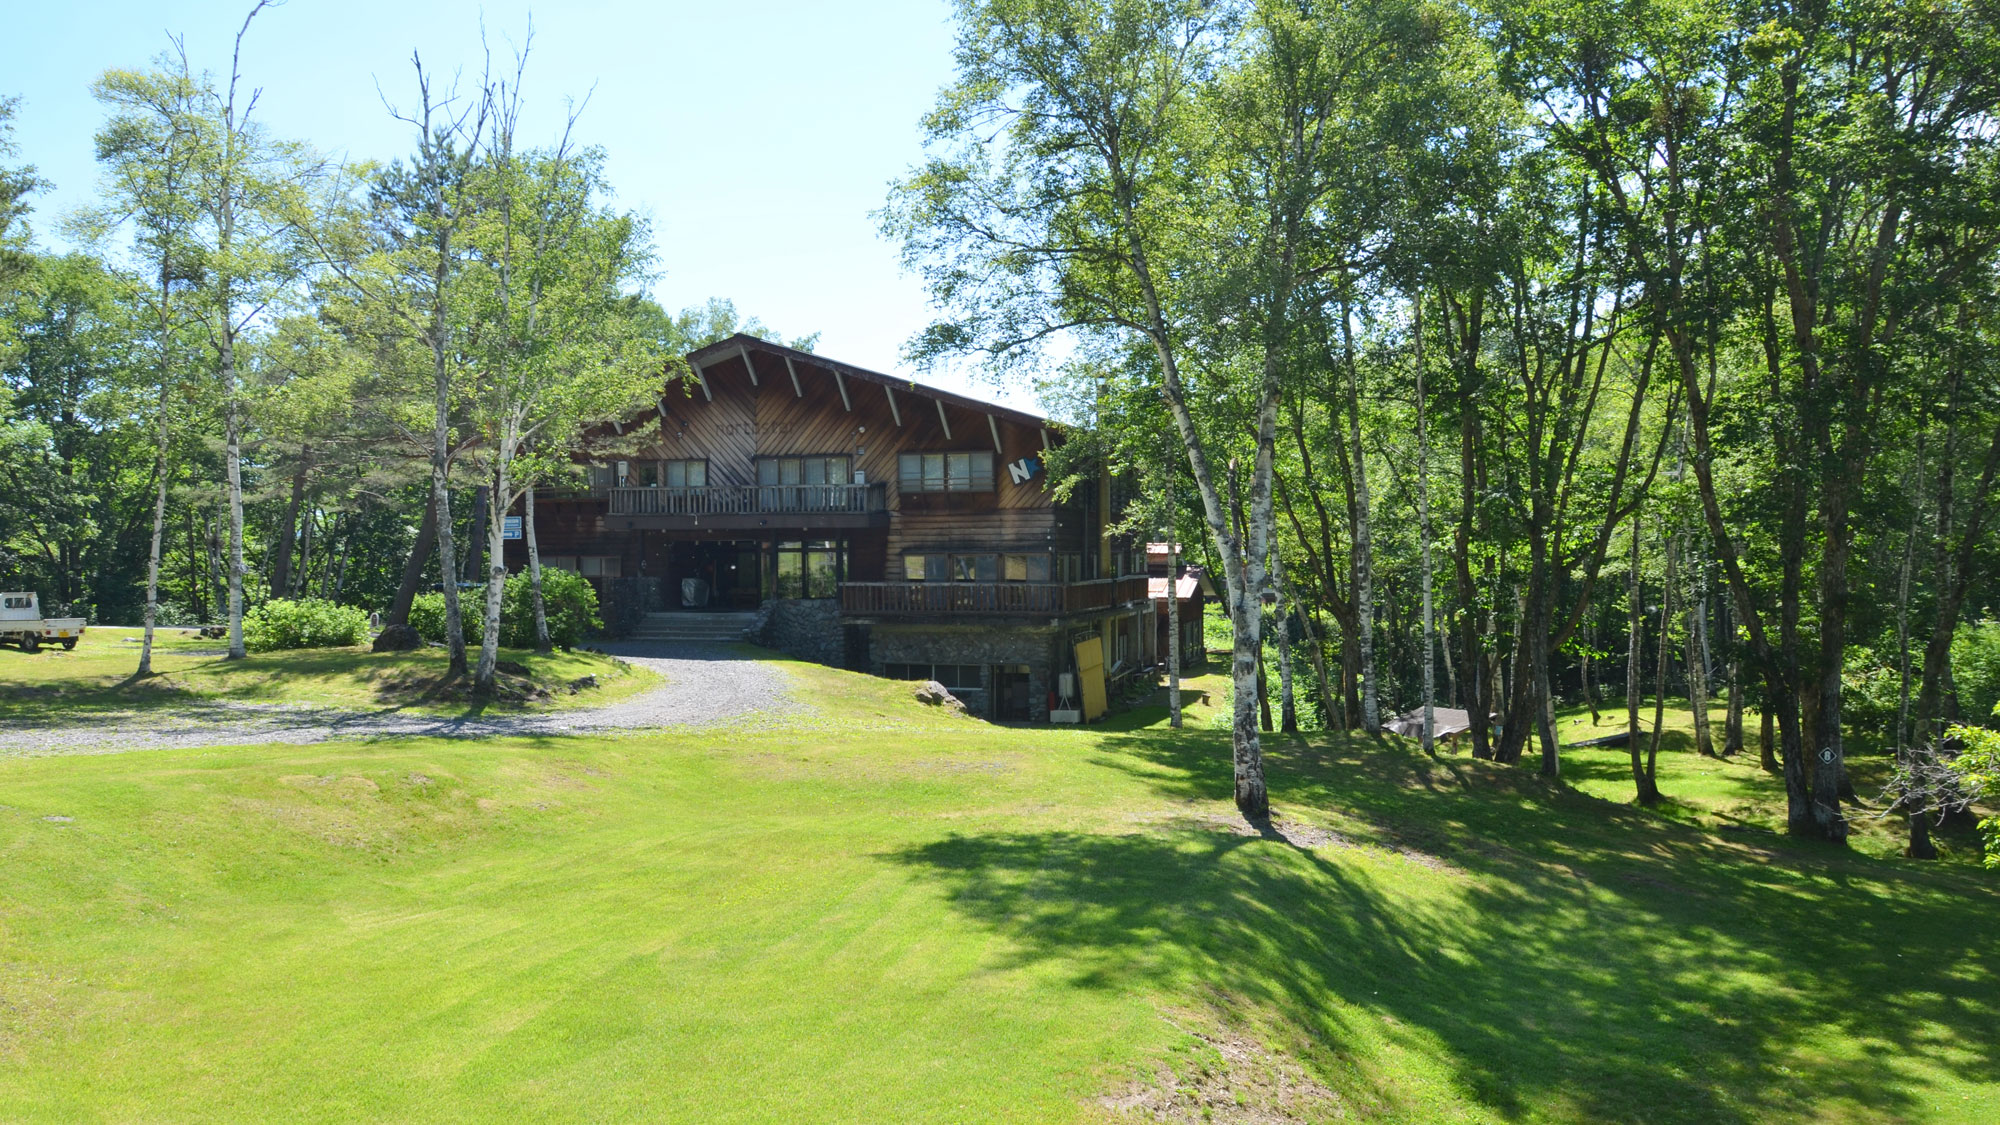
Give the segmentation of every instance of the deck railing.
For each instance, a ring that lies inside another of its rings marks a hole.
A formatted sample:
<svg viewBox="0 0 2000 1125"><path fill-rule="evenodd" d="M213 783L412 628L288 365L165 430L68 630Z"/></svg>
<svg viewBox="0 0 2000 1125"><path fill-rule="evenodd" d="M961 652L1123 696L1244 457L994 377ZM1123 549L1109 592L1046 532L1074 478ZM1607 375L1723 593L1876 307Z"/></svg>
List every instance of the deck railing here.
<svg viewBox="0 0 2000 1125"><path fill-rule="evenodd" d="M703 516L814 513L863 514L885 510L884 486L867 484L804 484L800 485L728 485L697 487L627 487L606 489L611 516Z"/></svg>
<svg viewBox="0 0 2000 1125"><path fill-rule="evenodd" d="M1067 583L999 582L853 582L841 584L842 612L859 616L993 615L1064 615L1109 608L1147 598L1147 578L1139 575L1119 578Z"/></svg>

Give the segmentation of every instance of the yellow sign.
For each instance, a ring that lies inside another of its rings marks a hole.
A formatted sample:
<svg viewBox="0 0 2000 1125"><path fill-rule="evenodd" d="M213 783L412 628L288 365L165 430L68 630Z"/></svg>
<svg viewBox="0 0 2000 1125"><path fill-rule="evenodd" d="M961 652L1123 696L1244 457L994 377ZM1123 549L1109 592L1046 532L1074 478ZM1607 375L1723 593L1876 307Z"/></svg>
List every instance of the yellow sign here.
<svg viewBox="0 0 2000 1125"><path fill-rule="evenodd" d="M1107 692L1103 662L1103 649L1101 637L1093 636L1075 645L1079 684L1083 703L1083 717L1086 722L1096 720L1108 711Z"/></svg>

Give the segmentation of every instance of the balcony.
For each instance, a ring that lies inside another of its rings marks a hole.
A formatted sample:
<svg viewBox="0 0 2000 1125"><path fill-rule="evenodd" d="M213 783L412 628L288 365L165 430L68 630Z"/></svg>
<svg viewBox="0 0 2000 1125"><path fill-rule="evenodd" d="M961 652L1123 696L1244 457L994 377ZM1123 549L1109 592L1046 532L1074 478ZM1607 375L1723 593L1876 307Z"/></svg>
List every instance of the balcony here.
<svg viewBox="0 0 2000 1125"><path fill-rule="evenodd" d="M1100 611L1148 599L1147 577L1128 576L1120 578L1068 583L996 582L852 582L841 584L842 612L848 616L878 618L975 616L1056 617Z"/></svg>
<svg viewBox="0 0 2000 1125"><path fill-rule="evenodd" d="M699 527L740 530L764 527L812 529L866 527L887 523L886 490L883 484L804 484L796 485L724 485L700 487L618 487L602 490L608 502L607 516L631 520L632 526L673 529Z"/></svg>

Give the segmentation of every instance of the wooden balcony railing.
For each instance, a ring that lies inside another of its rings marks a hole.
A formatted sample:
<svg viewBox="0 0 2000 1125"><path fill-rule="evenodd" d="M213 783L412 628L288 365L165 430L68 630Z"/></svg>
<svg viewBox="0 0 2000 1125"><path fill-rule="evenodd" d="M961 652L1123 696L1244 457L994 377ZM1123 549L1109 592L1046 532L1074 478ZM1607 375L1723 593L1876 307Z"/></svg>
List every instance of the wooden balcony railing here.
<svg viewBox="0 0 2000 1125"><path fill-rule="evenodd" d="M616 516L705 516L814 513L859 514L882 511L885 507L885 487L878 484L825 484L819 485L729 485L698 487L626 487L603 490L609 499L609 514Z"/></svg>
<svg viewBox="0 0 2000 1125"><path fill-rule="evenodd" d="M1127 577L1070 583L993 582L989 583L935 582L862 582L841 584L842 612L858 616L1003 615L1069 615L1143 600L1148 596L1146 576Z"/></svg>

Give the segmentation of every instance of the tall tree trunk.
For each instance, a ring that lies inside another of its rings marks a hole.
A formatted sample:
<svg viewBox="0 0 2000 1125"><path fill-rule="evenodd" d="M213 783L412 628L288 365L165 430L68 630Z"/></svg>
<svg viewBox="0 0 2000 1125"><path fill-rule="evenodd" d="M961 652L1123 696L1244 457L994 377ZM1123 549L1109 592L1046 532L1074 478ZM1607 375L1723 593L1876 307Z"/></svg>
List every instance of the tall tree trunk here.
<svg viewBox="0 0 2000 1125"><path fill-rule="evenodd" d="M1937 607L1925 649L1911 742L1912 754L1928 754L1940 710L1950 716L1951 645L1972 579L1978 547L1984 536L1996 474L2000 472L2000 428L1996 428L1978 479L1969 497L1970 510L1953 543L1955 435L1955 427L1947 432L1947 447L1941 459L1935 532ZM1928 809L1913 801L1908 809L1910 841L1906 854L1914 858L1935 858L1936 850L1929 837Z"/></svg>
<svg viewBox="0 0 2000 1125"><path fill-rule="evenodd" d="M432 453L432 500L441 586L445 608L446 637L450 660L449 674L462 676L468 671L455 557L448 476L449 466L449 384L444 353L436 353L436 395Z"/></svg>
<svg viewBox="0 0 2000 1125"><path fill-rule="evenodd" d="M1276 640L1278 648L1280 679L1280 729L1284 734L1296 735L1299 729L1293 679L1291 614L1292 608L1285 595L1286 589L1281 555L1275 550L1271 554L1272 588L1276 597L1275 608Z"/></svg>
<svg viewBox="0 0 2000 1125"><path fill-rule="evenodd" d="M226 323L230 313L229 305L225 303L222 314L226 322L221 343L221 363L225 402L225 456L228 503L228 660L244 659L247 654L243 633L244 593L244 525L240 436L241 421L238 398L233 333Z"/></svg>
<svg viewBox="0 0 2000 1125"><path fill-rule="evenodd" d="M1652 731L1647 753L1646 770L1647 776L1657 784L1657 759L1664 733L1664 707L1671 647L1671 626L1678 587L1676 572L1677 556L1681 537L1677 534L1667 541L1664 566L1662 601L1659 621L1658 662L1655 671L1655 708Z"/></svg>
<svg viewBox="0 0 2000 1125"><path fill-rule="evenodd" d="M1594 619L1586 629L1581 662L1580 677L1582 690L1591 715L1591 723L1593 730L1600 724L1600 717L1597 694L1592 674L1597 637Z"/></svg>
<svg viewBox="0 0 2000 1125"><path fill-rule="evenodd" d="M504 516L507 492L507 458L504 451L496 450L489 503L481 505L475 500L475 508L485 508L488 568L485 578L485 600L480 651L474 674L475 690L484 694L494 690L500 635L500 622L506 572L504 565Z"/></svg>
<svg viewBox="0 0 2000 1125"><path fill-rule="evenodd" d="M465 557L461 563L460 582L469 582L485 578L480 566L481 554L480 539L488 519L489 497L489 485L480 485L475 488L469 531L471 538Z"/></svg>
<svg viewBox="0 0 2000 1125"><path fill-rule="evenodd" d="M1739 652L1739 641L1734 615L1725 598L1723 605L1727 651L1726 673L1728 680L1728 698L1725 727L1724 757L1732 757L1741 753L1744 747L1744 695L1741 679L1741 662Z"/></svg>
<svg viewBox="0 0 2000 1125"><path fill-rule="evenodd" d="M292 476L288 500L278 534L274 537L270 584L270 593L273 598L290 598L292 590L292 565L299 515L304 495L311 447L307 446L301 449L300 460Z"/></svg>
<svg viewBox="0 0 2000 1125"><path fill-rule="evenodd" d="M386 625L405 625L414 599L421 587L424 570L435 546L437 525L437 507L435 503L425 503L416 539L406 560L399 586L384 620Z"/></svg>
<svg viewBox="0 0 2000 1125"><path fill-rule="evenodd" d="M142 647L136 675L142 677L152 675L151 662L159 601L159 587L168 486L168 464L169 434L168 411L170 396L167 375L163 369L157 409L155 479L155 492L148 562L147 592L144 613Z"/></svg>
<svg viewBox="0 0 2000 1125"><path fill-rule="evenodd" d="M524 489L524 514L523 523L535 627L537 653L546 655L552 652L552 644L548 629L536 527L535 487Z"/></svg>
<svg viewBox="0 0 2000 1125"><path fill-rule="evenodd" d="M1640 532L1641 517L1636 511L1633 516L1630 566L1628 580L1628 633L1626 679L1627 746L1637 799L1643 806L1657 803L1660 797L1655 776L1642 754L1639 710L1641 703L1641 640L1643 631Z"/></svg>
<svg viewBox="0 0 2000 1125"><path fill-rule="evenodd" d="M1692 577L1693 591L1686 613L1687 642L1686 646L1687 680L1696 752L1703 757L1715 757L1709 713L1709 699L1704 638L1706 622L1706 591L1700 569L1696 567Z"/></svg>
<svg viewBox="0 0 2000 1125"><path fill-rule="evenodd" d="M1417 293L1415 319L1415 383L1418 460L1417 470L1420 550L1422 660L1421 748L1427 755L1435 757L1435 628L1433 595L1434 571L1429 486L1429 454L1424 379L1422 294Z"/></svg>
<svg viewBox="0 0 2000 1125"><path fill-rule="evenodd" d="M1353 581L1358 632L1357 653L1361 683L1361 728L1371 734L1379 733L1381 724L1374 644L1374 618L1371 502L1360 418L1359 376L1354 357L1350 308L1344 298L1341 305L1344 363L1348 380L1348 439L1352 447L1355 500L1353 523Z"/></svg>

